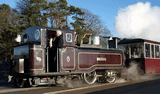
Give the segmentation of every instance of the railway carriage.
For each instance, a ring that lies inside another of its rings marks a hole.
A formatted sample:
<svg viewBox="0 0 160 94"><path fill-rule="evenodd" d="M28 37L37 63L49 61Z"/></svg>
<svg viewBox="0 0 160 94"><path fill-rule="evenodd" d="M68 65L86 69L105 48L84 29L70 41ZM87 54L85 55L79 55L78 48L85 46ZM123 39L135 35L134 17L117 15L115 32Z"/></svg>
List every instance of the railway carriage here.
<svg viewBox="0 0 160 94"><path fill-rule="evenodd" d="M160 53L159 55L160 51L160 42L158 42L150 40L138 38L134 38L136 39L124 39L119 42L118 45L123 47L125 51L126 61L125 63L127 67L129 67L131 62L135 62L136 63L139 65L140 73L144 74L144 73L148 74L149 73L160 73Z"/></svg>
<svg viewBox="0 0 160 94"><path fill-rule="evenodd" d="M76 45L75 43L76 39L76 34L74 31L65 29L61 29L51 28L45 27L35 26L27 29L22 33L21 38L22 41L20 45L14 47L14 58L12 64L13 62L13 70L9 77L13 77L16 86L21 86L21 87L27 84L28 85L32 86L41 85L56 84L58 80L58 78L78 78L84 80L86 83L91 84L95 83L98 79L99 82L105 81L110 82L114 82L116 78L120 76L125 60L125 56L124 55L123 50L117 49L114 45L113 49L109 44L110 43L114 44L113 43L117 44L116 37L114 40L110 40L109 42L106 41L98 35L86 34L86 36L89 36L89 42L84 44L83 39L80 45ZM59 36L57 36L57 32L59 32Z"/></svg>

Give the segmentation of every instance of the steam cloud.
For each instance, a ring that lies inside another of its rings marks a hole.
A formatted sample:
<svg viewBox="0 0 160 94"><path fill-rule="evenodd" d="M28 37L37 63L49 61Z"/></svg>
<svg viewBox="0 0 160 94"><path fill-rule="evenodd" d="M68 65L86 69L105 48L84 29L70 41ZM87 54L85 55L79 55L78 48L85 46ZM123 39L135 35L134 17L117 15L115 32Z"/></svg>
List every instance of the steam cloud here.
<svg viewBox="0 0 160 94"><path fill-rule="evenodd" d="M84 86L84 85L80 79L73 80L69 79L60 78L57 82L57 84L62 85L60 86L71 88L80 87Z"/></svg>
<svg viewBox="0 0 160 94"><path fill-rule="evenodd" d="M149 74L141 75L142 72L144 72L140 69L139 68L138 64L136 62L132 62L131 61L130 66L129 68L124 68L124 70L123 71L127 73L127 79L130 80L134 81L139 80L148 80L155 79L155 74Z"/></svg>
<svg viewBox="0 0 160 94"><path fill-rule="evenodd" d="M145 3L139 2L136 4L127 6L127 7L118 10L118 14L115 18L115 26L116 30L119 34L120 35L124 37L132 37L148 39L158 41L160 41L160 23L160 7L156 6L150 6L152 5L148 2Z"/></svg>

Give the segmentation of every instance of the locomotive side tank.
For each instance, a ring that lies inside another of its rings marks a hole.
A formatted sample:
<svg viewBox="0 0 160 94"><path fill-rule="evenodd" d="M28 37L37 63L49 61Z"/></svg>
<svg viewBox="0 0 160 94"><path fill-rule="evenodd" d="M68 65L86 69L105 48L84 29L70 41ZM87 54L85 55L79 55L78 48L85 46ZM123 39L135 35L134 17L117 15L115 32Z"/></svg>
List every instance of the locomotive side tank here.
<svg viewBox="0 0 160 94"><path fill-rule="evenodd" d="M16 86L20 86L29 85L31 86L49 84L56 84L56 81L58 81L58 78L70 78L72 79L76 77L85 81L86 83L91 84L95 83L98 79L99 82L105 81L109 82L113 82L115 81L117 77L119 77L125 61L123 50L122 50L115 48L106 48L110 46L102 46L100 40L101 40L99 36L89 37L92 38L89 43L85 44L84 45L82 41L80 45L80 46L75 45L76 35L75 31L64 29L49 28L47 27L34 26L27 29L21 34L22 40L21 44L15 47L14 46L13 73L10 74L12 75ZM96 39L93 45L91 42L92 39ZM88 35L92 36L92 34Z"/></svg>

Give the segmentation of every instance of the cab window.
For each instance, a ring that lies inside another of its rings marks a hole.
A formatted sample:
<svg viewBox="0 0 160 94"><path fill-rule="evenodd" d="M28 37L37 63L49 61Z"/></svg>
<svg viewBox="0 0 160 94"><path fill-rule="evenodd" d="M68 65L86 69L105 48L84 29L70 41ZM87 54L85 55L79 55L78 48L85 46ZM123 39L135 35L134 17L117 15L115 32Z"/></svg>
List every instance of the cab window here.
<svg viewBox="0 0 160 94"><path fill-rule="evenodd" d="M66 33L66 41L68 42L72 42L72 34L70 33Z"/></svg>

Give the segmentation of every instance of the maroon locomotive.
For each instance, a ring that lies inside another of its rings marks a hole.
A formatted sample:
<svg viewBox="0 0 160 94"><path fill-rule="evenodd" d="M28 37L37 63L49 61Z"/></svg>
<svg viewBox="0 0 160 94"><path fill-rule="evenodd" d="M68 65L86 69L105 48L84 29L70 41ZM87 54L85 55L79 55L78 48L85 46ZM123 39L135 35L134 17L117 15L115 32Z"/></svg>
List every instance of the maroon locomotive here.
<svg viewBox="0 0 160 94"><path fill-rule="evenodd" d="M160 53L159 55L160 51L160 42L158 42L150 40L140 38L136 38L134 39L125 39L121 40L118 44L120 45L118 46L123 46L125 51L126 59L126 63L124 64L128 67L129 67L131 62L137 63L138 65L139 70L140 68L139 72L142 74L147 73L145 74L152 73L160 73Z"/></svg>
<svg viewBox="0 0 160 94"><path fill-rule="evenodd" d="M45 27L35 26L29 28L24 31L23 32L21 36L21 44L15 47L14 48L14 49L13 70L10 77L13 76L14 81L16 86L17 85L24 86L24 84L27 84L32 86L39 85L55 84L59 77L62 78L66 78L64 77L71 78L71 79L76 77L84 80L87 84L92 84L98 80L98 81L102 81L113 82L115 81L117 77L119 77L125 61L125 57L123 51L124 50L117 49L115 46L117 46L117 38L107 41L103 38L95 34L95 35L90 34L89 41L88 43L83 44L83 39L80 45L75 45L76 38L76 34L75 32L71 30L51 28ZM109 43L114 46L113 47L114 48L109 47L108 43Z"/></svg>

